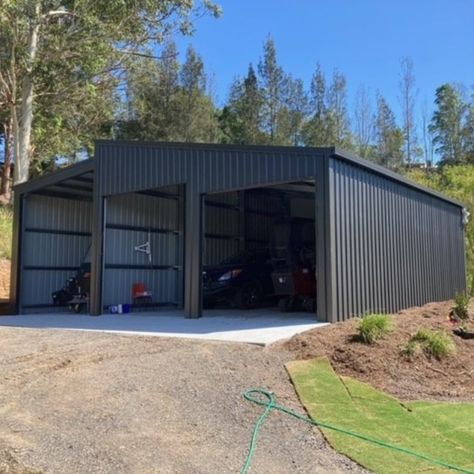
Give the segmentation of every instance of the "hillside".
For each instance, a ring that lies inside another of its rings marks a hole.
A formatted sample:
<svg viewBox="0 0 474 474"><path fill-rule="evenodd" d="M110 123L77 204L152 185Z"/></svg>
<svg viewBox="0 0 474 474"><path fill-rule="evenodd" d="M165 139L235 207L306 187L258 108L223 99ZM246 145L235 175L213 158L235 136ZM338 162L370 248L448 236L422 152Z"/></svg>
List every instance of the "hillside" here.
<svg viewBox="0 0 474 474"><path fill-rule="evenodd" d="M427 399L432 400L457 400L474 401L474 386L472 379L474 372L474 339L466 340L454 335L451 336L456 346L456 353L442 360L428 357L422 352L410 359L402 353L402 348L420 328L445 331L451 335L453 326L447 317L454 302L449 301L429 304L401 311L393 318L394 324L393 332L373 345L364 344L358 340L357 333L358 318L352 320L305 332L295 336L291 340L278 344L283 348L292 352L295 359L308 359L321 356L327 356L338 374L350 376L370 384L403 400ZM471 327L474 313L471 307Z"/></svg>

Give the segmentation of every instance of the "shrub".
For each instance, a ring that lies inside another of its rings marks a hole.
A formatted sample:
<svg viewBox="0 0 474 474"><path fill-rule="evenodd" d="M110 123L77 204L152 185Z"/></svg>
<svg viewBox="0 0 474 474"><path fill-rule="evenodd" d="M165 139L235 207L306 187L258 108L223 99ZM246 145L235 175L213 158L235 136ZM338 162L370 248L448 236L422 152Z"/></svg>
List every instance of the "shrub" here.
<svg viewBox="0 0 474 474"><path fill-rule="evenodd" d="M436 359L440 360L454 353L456 349L455 345L451 337L445 331L436 331L425 329L419 329L415 335L411 337L409 341L402 350L404 354L410 357L414 355L420 347L426 355L435 357Z"/></svg>
<svg viewBox="0 0 474 474"><path fill-rule="evenodd" d="M362 318L358 326L359 336L362 341L369 344L372 344L389 333L392 329L392 320L390 316L385 314L370 314L372 315L367 315Z"/></svg>
<svg viewBox="0 0 474 474"><path fill-rule="evenodd" d="M454 301L456 303L452 309L455 314L462 320L468 319L468 313L470 298L465 292L460 292L456 294Z"/></svg>
<svg viewBox="0 0 474 474"><path fill-rule="evenodd" d="M418 342L411 340L405 344L401 349L401 353L410 359L414 357L419 351L420 350L420 346Z"/></svg>

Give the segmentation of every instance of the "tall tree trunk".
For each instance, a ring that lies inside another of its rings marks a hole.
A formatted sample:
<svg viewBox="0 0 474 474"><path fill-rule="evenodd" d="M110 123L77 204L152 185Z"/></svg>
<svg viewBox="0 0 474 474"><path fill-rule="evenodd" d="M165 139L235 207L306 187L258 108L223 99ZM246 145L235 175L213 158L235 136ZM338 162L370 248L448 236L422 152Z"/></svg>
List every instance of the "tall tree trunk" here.
<svg viewBox="0 0 474 474"><path fill-rule="evenodd" d="M13 146L12 123L12 118L7 123L3 125L4 130L5 142L5 155L4 166L1 174L0 189L0 203L5 204L10 203L11 199L11 169L13 161L13 157L14 151Z"/></svg>
<svg viewBox="0 0 474 474"><path fill-rule="evenodd" d="M26 71L23 77L21 88L20 102L19 106L14 105L15 112L13 122L15 145L15 165L14 172L16 184L27 181L29 176L30 154L33 111L34 83L32 77L33 68L37 53L40 24L40 10L41 4L40 0L36 0L34 7L34 15L31 20L27 49L27 56L26 60L27 64Z"/></svg>

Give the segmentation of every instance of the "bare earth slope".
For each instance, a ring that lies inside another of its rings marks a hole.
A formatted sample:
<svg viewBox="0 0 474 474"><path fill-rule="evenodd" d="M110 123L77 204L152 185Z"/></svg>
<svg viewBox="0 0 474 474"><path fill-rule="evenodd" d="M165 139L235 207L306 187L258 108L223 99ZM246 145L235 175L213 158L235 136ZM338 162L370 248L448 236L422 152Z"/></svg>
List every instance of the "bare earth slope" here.
<svg viewBox="0 0 474 474"><path fill-rule="evenodd" d="M11 264L9 260L4 259L0 259L0 300L5 300L9 298L10 274L10 266Z"/></svg>
<svg viewBox="0 0 474 474"><path fill-rule="evenodd" d="M474 401L474 339L464 340L456 336L452 337L457 347L457 354L444 360L429 359L421 353L410 362L399 350L420 327L438 330L444 330L451 333L452 326L447 317L453 304L452 302L431 303L421 307L412 308L402 311L394 317L395 328L390 336L372 346L356 341L358 320L352 320L301 333L287 342L279 343L273 347L293 351L293 359L305 359L327 355L337 373L353 377L366 382L399 398L407 400L427 399L432 400L459 400Z"/></svg>
<svg viewBox="0 0 474 474"><path fill-rule="evenodd" d="M243 400L241 393L249 387L260 386L271 388L283 404L302 410L283 365L291 356L284 351L241 344L215 343L49 330L0 328L0 473L65 472L69 473L237 473L244 462L252 429L262 409ZM294 419L274 413L263 427L254 462L253 473L307 473L364 472L361 468L329 448L317 430Z"/></svg>

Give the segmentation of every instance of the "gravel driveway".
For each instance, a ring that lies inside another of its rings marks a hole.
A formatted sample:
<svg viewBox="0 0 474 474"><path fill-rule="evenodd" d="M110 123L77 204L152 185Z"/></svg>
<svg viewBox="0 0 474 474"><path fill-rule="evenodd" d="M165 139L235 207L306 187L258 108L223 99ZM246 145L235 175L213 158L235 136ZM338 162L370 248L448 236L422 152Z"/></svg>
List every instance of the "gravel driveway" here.
<svg viewBox="0 0 474 474"><path fill-rule="evenodd" d="M262 409L242 399L242 392L249 387L260 386L274 390L282 404L301 410L283 365L291 356L282 350L241 344L217 343L54 330L0 328L0 473L27 473L40 472L63 473L237 473L244 462L252 429ZM329 448L317 429L274 412L263 427L251 473L309 473L364 472L361 468Z"/></svg>

